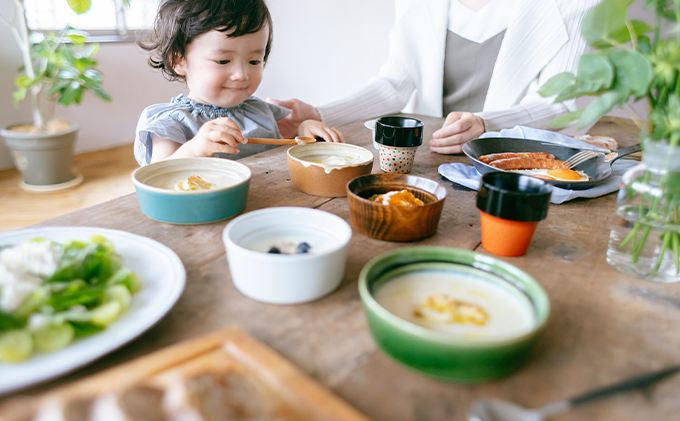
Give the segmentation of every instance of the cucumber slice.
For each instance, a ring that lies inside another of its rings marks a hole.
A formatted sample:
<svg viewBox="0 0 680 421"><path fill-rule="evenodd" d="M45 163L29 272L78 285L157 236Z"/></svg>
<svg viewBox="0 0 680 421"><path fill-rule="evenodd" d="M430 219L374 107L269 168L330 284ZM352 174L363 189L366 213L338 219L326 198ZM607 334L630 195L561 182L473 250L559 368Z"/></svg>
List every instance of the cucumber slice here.
<svg viewBox="0 0 680 421"><path fill-rule="evenodd" d="M16 314L21 317L27 317L31 313L35 311L45 303L49 297L50 291L46 288L38 288L29 295L19 306L16 310Z"/></svg>
<svg viewBox="0 0 680 421"><path fill-rule="evenodd" d="M33 338L36 349L44 351L53 351L67 346L73 341L75 334L74 328L68 323L62 324L48 324L40 328L33 332Z"/></svg>
<svg viewBox="0 0 680 421"><path fill-rule="evenodd" d="M103 304L95 308L90 311L91 318L91 322L96 325L104 327L107 326L115 320L119 316L122 311L122 307L119 301L114 300Z"/></svg>
<svg viewBox="0 0 680 421"><path fill-rule="evenodd" d="M29 330L18 329L4 332L5 333L0 334L0 361L11 363L19 362L29 357L33 350L33 340Z"/></svg>
<svg viewBox="0 0 680 421"><path fill-rule="evenodd" d="M121 311L126 309L130 306L131 300L131 295L129 290L124 286L119 284L117 285L113 285L107 288L103 298L103 302L106 303L113 301L118 301L121 305Z"/></svg>

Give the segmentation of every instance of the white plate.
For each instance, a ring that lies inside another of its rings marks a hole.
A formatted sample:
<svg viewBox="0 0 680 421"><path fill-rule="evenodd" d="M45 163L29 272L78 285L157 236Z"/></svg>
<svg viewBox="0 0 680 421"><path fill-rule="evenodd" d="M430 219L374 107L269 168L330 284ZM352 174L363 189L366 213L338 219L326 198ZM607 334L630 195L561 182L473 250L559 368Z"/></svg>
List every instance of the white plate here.
<svg viewBox="0 0 680 421"><path fill-rule="evenodd" d="M24 362L13 364L0 363L0 395L48 380L72 371L118 348L134 339L157 323L174 305L184 289L186 275L184 266L178 256L169 248L151 239L122 231L99 228L81 227L56 227L23 230L0 234L0 245L17 244L38 237L61 242L72 239L86 239L93 234L101 235L112 242L122 258L123 266L132 270L138 275L143 287L133 296L131 306L113 323L101 332L78 340L67 347L50 353L36 353Z"/></svg>

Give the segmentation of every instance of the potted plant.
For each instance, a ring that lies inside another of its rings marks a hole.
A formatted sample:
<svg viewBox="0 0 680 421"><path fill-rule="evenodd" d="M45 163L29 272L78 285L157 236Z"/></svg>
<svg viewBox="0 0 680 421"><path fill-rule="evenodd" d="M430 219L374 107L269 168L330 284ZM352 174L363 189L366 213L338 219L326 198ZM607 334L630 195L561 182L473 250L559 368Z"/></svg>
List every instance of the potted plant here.
<svg viewBox="0 0 680 421"><path fill-rule="evenodd" d="M16 81L17 89L14 93L15 105L26 98L30 99L33 119L31 123L11 125L0 132L12 154L16 167L22 174L24 180L22 186L30 190L52 190L78 184L82 179L81 175L74 175L72 171L73 148L79 126L54 117L56 103L66 106L81 103L85 91L90 91L107 102L112 98L102 89L103 76L96 68L97 62L92 59L98 48L98 44L86 44L87 33L68 27L57 34L29 31L22 0L13 0L16 8L16 15L13 20L0 16L0 21L10 28L22 53L23 63ZM80 15L90 8L90 0L67 0L72 10Z"/></svg>
<svg viewBox="0 0 680 421"><path fill-rule="evenodd" d="M624 272L643 278L666 282L680 281L680 28L680 0L645 0L645 8L654 10L654 23L628 19L628 8L635 0L604 0L589 12L583 21L581 31L586 41L595 51L580 58L576 74L564 73L556 75L543 85L540 92L543 96L555 96L557 102L592 95L594 100L584 109L566 114L552 121L551 126L560 127L579 120L578 128L583 128L596 121L616 106L624 106L630 100L647 102L650 111L648 121L633 117L640 128L644 163L625 174L617 202L616 221L611 231L607 260L614 267Z"/></svg>

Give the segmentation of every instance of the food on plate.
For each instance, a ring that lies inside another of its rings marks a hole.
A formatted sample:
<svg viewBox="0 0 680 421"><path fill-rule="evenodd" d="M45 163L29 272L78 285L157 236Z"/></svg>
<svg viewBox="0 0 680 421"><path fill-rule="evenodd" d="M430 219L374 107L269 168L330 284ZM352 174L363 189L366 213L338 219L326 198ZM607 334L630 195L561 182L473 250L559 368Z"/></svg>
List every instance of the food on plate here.
<svg viewBox="0 0 680 421"><path fill-rule="evenodd" d="M520 153L501 153L484 155L479 158L480 161L499 169L510 172L514 172L554 181L568 181L573 182L588 181L589 177L585 172L572 170L563 161L555 159L554 155L542 152L522 152Z"/></svg>
<svg viewBox="0 0 680 421"><path fill-rule="evenodd" d="M175 184L174 190L179 191L188 191L205 190L209 190L213 185L197 175L191 175L186 179L181 181Z"/></svg>
<svg viewBox="0 0 680 421"><path fill-rule="evenodd" d="M571 182L588 181L589 179L588 175L582 171L577 171L569 169L557 168L559 169L541 169L519 170L513 170L509 172L513 172L532 176L544 179L556 181L567 181Z"/></svg>
<svg viewBox="0 0 680 421"><path fill-rule="evenodd" d="M131 296L140 289L141 285L137 275L122 266L121 257L116 252L112 243L100 236L93 236L87 241L73 240L61 243L40 239L35 239L16 245L6 245L0 249L0 362L19 362L31 356L34 351L52 351L69 345L76 338L99 332L114 321L131 304Z"/></svg>
<svg viewBox="0 0 680 421"><path fill-rule="evenodd" d="M479 161L488 164L494 161L503 159L516 158L523 158L546 159L555 159L555 156L549 153L539 152L527 152L513 153L508 152L504 153L500 153L490 154L484 155L479 157Z"/></svg>
<svg viewBox="0 0 680 421"><path fill-rule="evenodd" d="M309 253L312 248L308 243L303 241L297 244L296 243L288 242L281 243L271 246L267 253L271 254L291 254L289 255L298 254L304 254Z"/></svg>
<svg viewBox="0 0 680 421"><path fill-rule="evenodd" d="M554 159L548 159L530 158L516 157L514 158L509 158L492 161L489 165L499 169L506 170L537 169L554 169L561 168L568 169L568 166L563 161Z"/></svg>
<svg viewBox="0 0 680 421"><path fill-rule="evenodd" d="M598 135L594 136L587 134L575 136L575 139L583 141L592 145L598 147L606 149L613 151L618 149L618 143L614 138L606 136L600 136Z"/></svg>
<svg viewBox="0 0 680 421"><path fill-rule="evenodd" d="M377 302L384 308L401 319L428 329L466 338L504 338L520 336L531 331L536 323L531 302L525 297L496 282L467 273L453 270L424 269L400 274L388 279L378 287L374 295Z"/></svg>
<svg viewBox="0 0 680 421"><path fill-rule="evenodd" d="M385 205L408 206L423 206L424 202L416 197L408 190L405 189L400 191L392 191L382 194L375 194L370 197L369 200Z"/></svg>

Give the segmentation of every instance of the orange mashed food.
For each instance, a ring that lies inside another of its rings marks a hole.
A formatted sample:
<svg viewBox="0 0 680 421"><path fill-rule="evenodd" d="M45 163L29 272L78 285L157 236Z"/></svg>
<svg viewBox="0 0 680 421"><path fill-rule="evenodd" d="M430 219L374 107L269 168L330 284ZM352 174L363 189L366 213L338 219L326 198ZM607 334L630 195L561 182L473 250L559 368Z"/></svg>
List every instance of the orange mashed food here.
<svg viewBox="0 0 680 421"><path fill-rule="evenodd" d="M407 190L402 190L400 191L392 191L382 194L378 195L378 194L371 196L369 200L386 205L409 206L423 206L425 202L415 197L412 193Z"/></svg>

